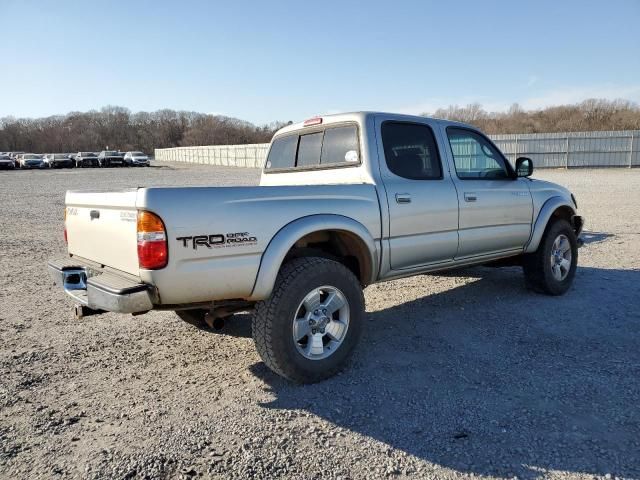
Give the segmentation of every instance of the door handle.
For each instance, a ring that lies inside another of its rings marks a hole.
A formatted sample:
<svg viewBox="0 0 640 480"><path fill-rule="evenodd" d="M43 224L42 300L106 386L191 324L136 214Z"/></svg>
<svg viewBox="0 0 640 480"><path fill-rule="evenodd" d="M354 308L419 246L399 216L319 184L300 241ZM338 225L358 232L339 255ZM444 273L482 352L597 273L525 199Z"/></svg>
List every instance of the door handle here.
<svg viewBox="0 0 640 480"><path fill-rule="evenodd" d="M396 201L399 204L404 204L411 203L411 195L407 193L398 193L395 195Z"/></svg>
<svg viewBox="0 0 640 480"><path fill-rule="evenodd" d="M475 202L477 199L477 195L474 193L464 193L464 198L466 202Z"/></svg>

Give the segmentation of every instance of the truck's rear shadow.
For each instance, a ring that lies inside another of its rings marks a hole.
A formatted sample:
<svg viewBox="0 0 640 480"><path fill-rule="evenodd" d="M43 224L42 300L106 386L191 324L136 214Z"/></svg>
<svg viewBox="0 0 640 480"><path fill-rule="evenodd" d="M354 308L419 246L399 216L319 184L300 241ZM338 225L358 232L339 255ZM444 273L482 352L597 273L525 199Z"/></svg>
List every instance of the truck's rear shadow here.
<svg viewBox="0 0 640 480"><path fill-rule="evenodd" d="M581 236L585 244L590 244L603 242L609 238L615 236L612 234L601 232L584 231Z"/></svg>
<svg viewBox="0 0 640 480"><path fill-rule="evenodd" d="M640 477L640 379L639 271L579 268L574 288L564 297L549 297L525 291L520 268L504 269L476 268L464 272L476 280L447 291L367 314L365 333L351 366L341 375L316 385L299 387L277 377L259 362L251 370L268 384L276 398L263 408L306 410L341 427L373 438L422 459L466 473L503 476L538 477L548 470Z"/></svg>

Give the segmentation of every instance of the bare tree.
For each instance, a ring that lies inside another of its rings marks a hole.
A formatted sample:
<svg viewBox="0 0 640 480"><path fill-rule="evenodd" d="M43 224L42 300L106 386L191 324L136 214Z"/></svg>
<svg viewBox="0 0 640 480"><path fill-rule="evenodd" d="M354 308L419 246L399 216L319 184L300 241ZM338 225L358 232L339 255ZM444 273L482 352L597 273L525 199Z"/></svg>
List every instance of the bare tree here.
<svg viewBox="0 0 640 480"><path fill-rule="evenodd" d="M526 133L617 130L627 130L640 129L640 107L635 103L624 100L589 99L579 104L555 106L539 110L527 111L523 110L520 105L514 104L505 112L487 112L478 104L470 104L465 107L451 106L445 109L438 109L432 116L473 124L488 133Z"/></svg>
<svg viewBox="0 0 640 480"><path fill-rule="evenodd" d="M259 143L268 142L275 131L286 124L282 122L273 122L267 125L259 126L231 117L165 109L154 112L143 112L131 113L128 109L117 106L106 106L99 111L77 112L43 118L31 119L8 117L0 119L0 151L69 152L101 150L107 146L111 149L152 151L156 148L184 146ZM489 133L526 133L571 131L640 129L640 107L635 103L624 100L589 99L579 104L558 106L526 112L519 104L514 104L505 112L486 112L478 102L462 107L456 105L435 111L434 116L470 123Z"/></svg>

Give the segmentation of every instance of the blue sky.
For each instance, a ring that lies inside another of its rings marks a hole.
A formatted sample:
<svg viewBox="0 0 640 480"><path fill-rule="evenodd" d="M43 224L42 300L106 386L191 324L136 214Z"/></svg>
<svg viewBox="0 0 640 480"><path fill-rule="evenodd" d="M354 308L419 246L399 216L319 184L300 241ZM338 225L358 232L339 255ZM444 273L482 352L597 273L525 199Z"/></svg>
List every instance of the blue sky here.
<svg viewBox="0 0 640 480"><path fill-rule="evenodd" d="M364 109L420 113L451 104L481 103L489 110L504 110L514 101L529 109L579 101L590 97L640 99L640 0L574 1L364 1L303 0L293 1L65 1L0 0L0 65L0 116L41 116L100 108L108 104L128 107L133 111L167 108L228 115L258 123L303 119L317 114Z"/></svg>

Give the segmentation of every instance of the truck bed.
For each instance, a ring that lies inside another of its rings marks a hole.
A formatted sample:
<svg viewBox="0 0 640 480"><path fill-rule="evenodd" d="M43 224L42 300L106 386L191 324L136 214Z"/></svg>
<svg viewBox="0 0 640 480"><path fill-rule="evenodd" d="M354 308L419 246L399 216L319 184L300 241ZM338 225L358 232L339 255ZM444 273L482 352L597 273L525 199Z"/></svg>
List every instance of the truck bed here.
<svg viewBox="0 0 640 480"><path fill-rule="evenodd" d="M276 233L293 221L308 216L321 214L342 215L356 220L366 228L375 240L381 237L380 209L375 186L370 184L346 185L223 187L157 187L118 192L68 192L67 197L67 225L69 253L136 276L142 281L156 286L162 304L171 304L248 297L253 289L263 253ZM168 242L168 266L159 270L143 270L138 267L137 257L136 214L137 210L147 210L159 215L165 224Z"/></svg>

